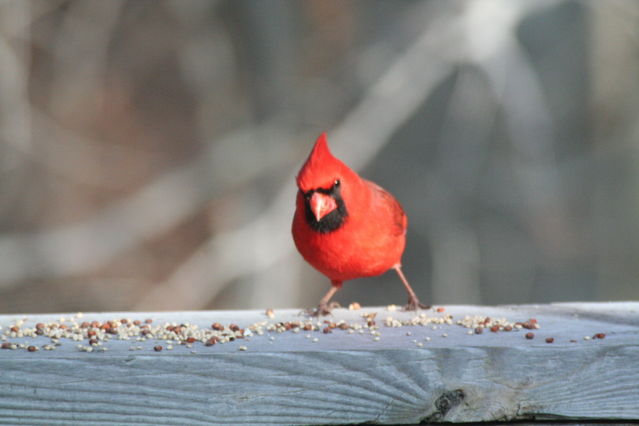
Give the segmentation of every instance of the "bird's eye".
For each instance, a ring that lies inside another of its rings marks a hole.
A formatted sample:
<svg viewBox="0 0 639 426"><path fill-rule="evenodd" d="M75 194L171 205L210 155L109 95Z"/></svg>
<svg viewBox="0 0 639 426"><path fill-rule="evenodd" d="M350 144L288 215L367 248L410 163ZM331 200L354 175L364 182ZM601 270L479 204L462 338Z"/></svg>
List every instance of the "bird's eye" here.
<svg viewBox="0 0 639 426"><path fill-rule="evenodd" d="M336 179L334 182L333 186L336 187L340 186L341 182L339 179Z"/></svg>

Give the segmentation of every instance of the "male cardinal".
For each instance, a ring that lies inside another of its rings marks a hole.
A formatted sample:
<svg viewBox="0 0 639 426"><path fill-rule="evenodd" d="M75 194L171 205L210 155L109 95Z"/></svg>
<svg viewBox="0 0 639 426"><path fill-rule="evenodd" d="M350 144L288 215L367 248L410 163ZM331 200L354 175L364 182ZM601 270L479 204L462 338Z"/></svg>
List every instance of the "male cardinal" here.
<svg viewBox="0 0 639 426"><path fill-rule="evenodd" d="M292 225L293 238L298 250L305 260L330 279L332 286L319 303L316 313L321 316L330 313L331 307L330 300L346 280L379 275L392 268L396 271L408 294L408 304L405 309L414 310L427 307L422 305L401 270L401 257L404 250L407 218L400 205L392 195L376 184L363 178L330 153L325 132L318 138L307 160L298 173L296 180L299 189L296 200L296 208Z"/></svg>

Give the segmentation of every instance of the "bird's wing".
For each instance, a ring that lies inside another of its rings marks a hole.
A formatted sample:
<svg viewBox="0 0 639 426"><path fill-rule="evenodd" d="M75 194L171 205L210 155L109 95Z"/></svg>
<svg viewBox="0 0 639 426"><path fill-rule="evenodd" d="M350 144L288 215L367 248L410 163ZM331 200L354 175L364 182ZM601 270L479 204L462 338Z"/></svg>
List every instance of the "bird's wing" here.
<svg viewBox="0 0 639 426"><path fill-rule="evenodd" d="M365 179L366 184L370 187L374 198L373 204L380 210L388 210L393 226L393 235L401 235L406 232L407 224L407 218L399 202L395 199L393 195L378 185Z"/></svg>

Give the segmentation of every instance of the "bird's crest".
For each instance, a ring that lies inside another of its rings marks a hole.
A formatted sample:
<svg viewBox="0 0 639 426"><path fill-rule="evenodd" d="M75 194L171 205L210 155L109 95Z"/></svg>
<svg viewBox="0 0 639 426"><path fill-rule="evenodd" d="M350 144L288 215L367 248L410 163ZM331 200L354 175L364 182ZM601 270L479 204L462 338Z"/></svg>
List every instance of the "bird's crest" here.
<svg viewBox="0 0 639 426"><path fill-rule="evenodd" d="M303 191L319 188L328 188L334 183L335 179L340 179L347 175L354 175L355 173L341 161L332 155L327 142L326 133L322 133L316 141L314 147L305 163L300 170L296 179L298 187Z"/></svg>

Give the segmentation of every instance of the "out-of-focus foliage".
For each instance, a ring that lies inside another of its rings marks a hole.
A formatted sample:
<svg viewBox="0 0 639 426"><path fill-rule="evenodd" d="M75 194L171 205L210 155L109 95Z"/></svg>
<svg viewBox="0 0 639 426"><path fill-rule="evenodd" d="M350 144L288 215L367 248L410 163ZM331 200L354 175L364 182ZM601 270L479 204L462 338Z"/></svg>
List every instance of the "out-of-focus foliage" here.
<svg viewBox="0 0 639 426"><path fill-rule="evenodd" d="M314 305L329 282L300 260L289 234L295 194L293 179L318 134L326 129L334 152L364 175L391 190L404 205L410 221L404 270L422 299L431 303L510 303L638 298L639 262L639 3L629 0L594 1L502 0L448 1L116 0L0 0L0 312L284 307ZM338 300L368 304L403 303L404 290L394 275L348 282Z"/></svg>

